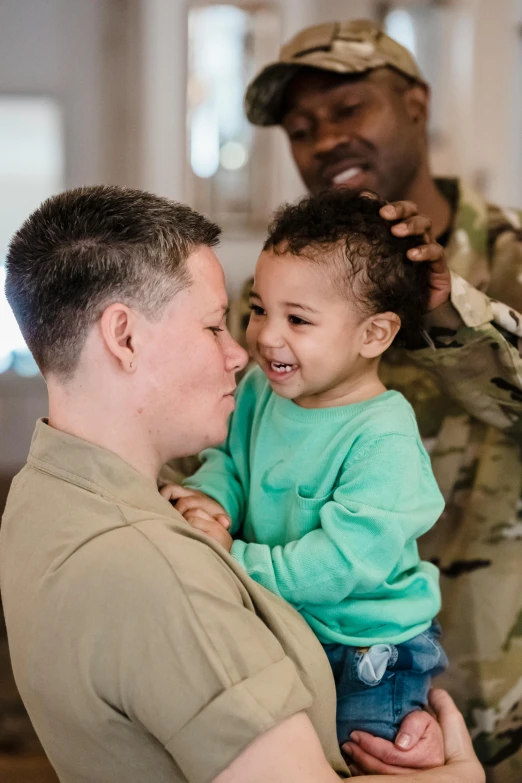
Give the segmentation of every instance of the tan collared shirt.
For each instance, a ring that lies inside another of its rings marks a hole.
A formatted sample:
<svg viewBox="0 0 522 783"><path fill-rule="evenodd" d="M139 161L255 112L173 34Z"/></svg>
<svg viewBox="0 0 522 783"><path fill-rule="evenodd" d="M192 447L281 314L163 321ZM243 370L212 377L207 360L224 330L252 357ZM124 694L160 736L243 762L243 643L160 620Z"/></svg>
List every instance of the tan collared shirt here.
<svg viewBox="0 0 522 783"><path fill-rule="evenodd" d="M156 486L113 453L56 430L41 421L37 424L26 468L13 481L0 534L0 582L16 682L39 737L63 783L207 783L220 773L258 736L292 714L306 709L315 727L329 762L340 774L347 772L336 745L334 684L323 650L302 619L286 604L249 579L224 550L192 529L157 491Z"/></svg>

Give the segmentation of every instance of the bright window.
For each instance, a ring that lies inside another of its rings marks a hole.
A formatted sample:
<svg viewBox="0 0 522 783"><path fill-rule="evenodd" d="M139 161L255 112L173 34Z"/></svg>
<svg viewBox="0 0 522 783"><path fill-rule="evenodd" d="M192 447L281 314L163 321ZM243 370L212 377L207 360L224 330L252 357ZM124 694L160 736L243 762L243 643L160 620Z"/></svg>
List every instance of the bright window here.
<svg viewBox="0 0 522 783"><path fill-rule="evenodd" d="M386 33L397 41L410 51L416 57L417 55L417 43L414 22L412 16L407 10L401 9L396 9L387 14L385 23Z"/></svg>
<svg viewBox="0 0 522 783"><path fill-rule="evenodd" d="M34 375L39 372L26 346L4 294L5 271L4 264L9 242L14 233L33 210L46 198L63 189L64 159L61 111L59 105L50 98L0 95L0 190L2 202L0 212L0 373L10 369L22 375Z"/></svg>
<svg viewBox="0 0 522 783"><path fill-rule="evenodd" d="M279 40L279 16L276 6L270 3L208 3L195 1L189 11L188 90L188 126L189 196L191 204L224 225L249 226L257 223L265 225L270 209L263 201L263 194L269 193L272 161L271 139L251 126L244 115L243 99L247 84L258 69L277 55Z"/></svg>

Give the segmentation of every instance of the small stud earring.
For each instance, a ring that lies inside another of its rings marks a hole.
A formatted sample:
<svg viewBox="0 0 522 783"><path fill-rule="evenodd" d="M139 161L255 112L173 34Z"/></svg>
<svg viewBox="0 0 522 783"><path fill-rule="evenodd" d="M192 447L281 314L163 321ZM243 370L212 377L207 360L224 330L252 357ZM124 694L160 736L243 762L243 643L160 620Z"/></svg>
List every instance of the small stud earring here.
<svg viewBox="0 0 522 783"><path fill-rule="evenodd" d="M132 360L129 364L129 369L134 369L134 364Z"/></svg>

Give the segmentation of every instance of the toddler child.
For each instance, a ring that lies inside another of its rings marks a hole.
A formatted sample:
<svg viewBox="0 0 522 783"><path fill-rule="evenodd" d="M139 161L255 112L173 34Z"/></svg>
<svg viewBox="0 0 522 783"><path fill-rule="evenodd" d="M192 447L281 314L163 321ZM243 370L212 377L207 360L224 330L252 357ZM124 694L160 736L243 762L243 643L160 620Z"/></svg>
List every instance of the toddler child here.
<svg viewBox="0 0 522 783"><path fill-rule="evenodd" d="M420 560L416 540L436 522L444 506L410 405L400 393L386 390L378 376L380 357L393 344L413 344L420 336L429 295L429 269L406 259L406 251L419 240L394 237L379 213L383 201L332 190L283 207L276 215L256 267L247 340L257 366L240 383L226 443L202 452L203 465L182 489L171 486L162 491L167 498L189 496L183 502L188 520L223 544L253 579L292 604L307 621L323 645L330 662L337 689L337 729L340 744L357 728L393 741L405 714L425 706L431 678L447 665L434 618L440 606L437 568ZM225 513L231 521L230 533L214 518Z"/></svg>

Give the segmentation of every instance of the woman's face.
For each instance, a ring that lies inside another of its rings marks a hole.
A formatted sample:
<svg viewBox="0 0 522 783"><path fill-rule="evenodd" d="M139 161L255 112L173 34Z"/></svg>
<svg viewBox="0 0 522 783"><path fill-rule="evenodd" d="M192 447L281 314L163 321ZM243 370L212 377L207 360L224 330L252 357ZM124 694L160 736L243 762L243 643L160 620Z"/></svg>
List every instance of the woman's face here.
<svg viewBox="0 0 522 783"><path fill-rule="evenodd" d="M149 429L163 459L194 454L206 447L216 445L226 439L228 419L234 408L235 374L247 364L248 355L231 337L226 326L228 304L223 270L213 250L203 246L192 253L187 263L193 281L191 286L177 294L167 307L161 320L151 324L145 351L144 379L145 387L144 411L148 412Z"/></svg>

